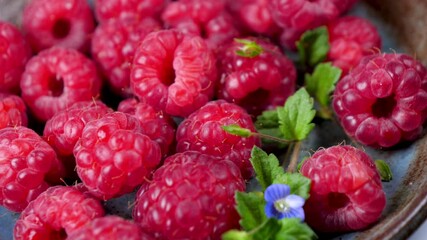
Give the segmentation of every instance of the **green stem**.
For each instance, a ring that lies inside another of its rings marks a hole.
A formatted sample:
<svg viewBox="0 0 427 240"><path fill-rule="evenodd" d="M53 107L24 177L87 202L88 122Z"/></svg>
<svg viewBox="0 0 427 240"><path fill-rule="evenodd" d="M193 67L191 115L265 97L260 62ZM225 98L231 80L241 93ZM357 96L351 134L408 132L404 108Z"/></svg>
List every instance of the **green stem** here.
<svg viewBox="0 0 427 240"><path fill-rule="evenodd" d="M288 161L290 158L295 145L295 142L293 142L289 144L287 150L285 154L284 159L282 163L282 167L285 168L286 168L286 163L287 165Z"/></svg>
<svg viewBox="0 0 427 240"><path fill-rule="evenodd" d="M302 143L300 140L298 143L297 141L294 145L290 162L287 169L287 172L292 173L296 171L298 163L298 160Z"/></svg>
<svg viewBox="0 0 427 240"><path fill-rule="evenodd" d="M257 132L251 132L252 135L261 138L269 139L277 142L284 143L291 143L294 141L291 141L284 139L269 135Z"/></svg>

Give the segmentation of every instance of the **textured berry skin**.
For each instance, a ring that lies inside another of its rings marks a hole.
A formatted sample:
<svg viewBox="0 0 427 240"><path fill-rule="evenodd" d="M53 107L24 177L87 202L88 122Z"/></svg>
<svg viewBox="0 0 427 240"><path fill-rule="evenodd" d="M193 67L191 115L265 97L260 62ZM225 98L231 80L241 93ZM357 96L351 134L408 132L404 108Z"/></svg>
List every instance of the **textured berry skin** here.
<svg viewBox="0 0 427 240"><path fill-rule="evenodd" d="M333 98L333 108L341 124L348 135L363 144L375 147L391 147L402 141L411 141L420 136L427 113L427 69L419 62L405 54L384 53L369 56L362 59L359 65L338 82Z"/></svg>
<svg viewBox="0 0 427 240"><path fill-rule="evenodd" d="M23 72L25 68L25 65L31 56L31 49L29 45L24 38L19 29L15 26L7 22L0 21L0 92L18 94L19 92L19 83Z"/></svg>
<svg viewBox="0 0 427 240"><path fill-rule="evenodd" d="M162 30L155 32L149 33L136 50L131 72L131 88L140 101L148 103L158 110L161 110L173 116L178 116L185 117L201 107L213 98L215 85L217 81L217 70L215 64L216 59L204 40L197 36L189 36L174 30Z"/></svg>
<svg viewBox="0 0 427 240"><path fill-rule="evenodd" d="M19 96L8 94L4 94L0 93L0 128L20 126L27 126L28 122L25 103Z"/></svg>
<svg viewBox="0 0 427 240"><path fill-rule="evenodd" d="M254 137L245 138L227 133L221 127L227 125L236 124L243 128L247 128L254 132L256 131L253 122L251 118L244 109L235 104L227 102L223 100L218 100L210 102L192 114L187 118L178 126L176 138L177 140L177 152L184 152L190 150L196 151L224 159L233 161L240 169L244 178L249 179L253 174L253 169L249 160L251 151L254 145L260 145L259 139Z"/></svg>
<svg viewBox="0 0 427 240"><path fill-rule="evenodd" d="M93 14L86 0L32 0L25 6L23 14L22 26L26 36L33 50L37 52L53 46L57 46L76 49L80 51L85 51L89 50L89 42L90 44L89 34L93 32L95 26Z"/></svg>
<svg viewBox="0 0 427 240"><path fill-rule="evenodd" d="M135 117L121 112L115 112L105 115L101 118L87 123L83 130L81 138L77 142L74 149L74 155L76 159L77 173L82 181L93 195L105 200L113 198L132 191L144 181L159 163L161 158L161 151L158 144L142 133L139 120Z"/></svg>
<svg viewBox="0 0 427 240"><path fill-rule="evenodd" d="M49 188L28 205L28 206L21 214L15 225L14 232L14 239L18 240L35 239L65 239L65 237L82 227L88 222L95 218L104 216L104 210L99 200L92 198L86 196L76 188L68 186L55 186Z"/></svg>
<svg viewBox="0 0 427 240"><path fill-rule="evenodd" d="M114 19L127 19L131 18L136 19L141 19L147 17L152 17L159 18L162 11L169 0L129 0L125 1L121 0L94 0L95 8L95 15L97 19L100 23L106 22L107 20Z"/></svg>
<svg viewBox="0 0 427 240"><path fill-rule="evenodd" d="M118 239L137 240L149 240L154 239L147 234L143 233L140 226L130 221L117 216L111 215L107 216L96 218L84 226L75 231L73 231L71 235L67 236L67 240L85 240L89 239L106 240Z"/></svg>
<svg viewBox="0 0 427 240"><path fill-rule="evenodd" d="M245 38L246 40L253 41L263 48L263 52L259 55L255 57L242 57L235 53L243 47L243 44L235 41L230 42L218 55L218 67L222 75L219 84L217 92L217 97L237 104L243 107L251 114L255 116L260 114L264 110L271 109L283 105L287 98L295 92L296 76L296 70L294 64L281 51L277 46L267 41L260 38Z"/></svg>
<svg viewBox="0 0 427 240"><path fill-rule="evenodd" d="M230 229L238 228L239 217L235 209L234 195L236 191L245 191L245 183L240 174L238 167L229 160L219 160L212 156L207 155L192 151L182 153L178 153L167 158L164 165L155 172L151 183L139 190L133 214L136 222L140 223L144 230L153 234L156 239L220 239L221 234Z"/></svg>
<svg viewBox="0 0 427 240"><path fill-rule="evenodd" d="M94 62L76 50L57 47L44 50L37 55L30 59L23 74L20 85L23 99L37 119L41 121L46 121L56 113L79 101L88 101L99 96L101 85L101 80L98 75Z"/></svg>
<svg viewBox="0 0 427 240"><path fill-rule="evenodd" d="M98 26L95 31L92 38L91 52L94 60L99 65L102 72L106 78L110 87L115 93L125 97L131 96L132 92L130 88L130 70L135 50L140 42L148 33L156 30L160 30L161 27L159 22L151 18L145 18L139 21L132 19L124 20L115 20L107 21Z"/></svg>
<svg viewBox="0 0 427 240"><path fill-rule="evenodd" d="M30 129L23 126L0 128L0 204L12 211L20 212L27 206L30 201L34 199L51 185L61 183L60 179L64 173L64 169L55 152L37 133Z"/></svg>
<svg viewBox="0 0 427 240"><path fill-rule="evenodd" d="M367 227L378 220L386 204L386 197L381 184L381 179L371 158L363 151L351 146L334 146L329 148L319 150L304 162L301 168L301 174L311 179L311 185L310 196L304 205L304 209L306 213L306 221L312 228L318 231L327 232L357 231Z"/></svg>
<svg viewBox="0 0 427 240"><path fill-rule="evenodd" d="M165 157L171 154L175 149L175 138L176 124L171 117L167 114L160 111L156 111L153 107L146 103L140 102L134 98L130 98L122 101L120 103L117 110L121 112L127 113L133 115L141 121L141 129L143 133L159 144L162 152L162 156Z"/></svg>
<svg viewBox="0 0 427 240"><path fill-rule="evenodd" d="M376 28L369 20L354 16L345 16L331 22L327 25L329 36L330 49L327 56L327 60L332 62L333 65L342 69L342 76L346 75L348 71L358 64L363 56L365 56L377 53L381 47L381 38Z"/></svg>

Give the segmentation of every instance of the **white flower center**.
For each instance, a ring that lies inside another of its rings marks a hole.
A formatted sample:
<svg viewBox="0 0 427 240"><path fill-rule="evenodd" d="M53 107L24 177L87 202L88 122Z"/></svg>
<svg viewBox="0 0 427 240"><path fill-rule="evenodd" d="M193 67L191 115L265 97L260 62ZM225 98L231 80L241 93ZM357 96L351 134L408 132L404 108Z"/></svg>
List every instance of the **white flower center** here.
<svg viewBox="0 0 427 240"><path fill-rule="evenodd" d="M274 207L275 207L277 211L282 212L286 212L290 210L290 208L286 202L285 198L281 198L283 199L280 199L274 202Z"/></svg>

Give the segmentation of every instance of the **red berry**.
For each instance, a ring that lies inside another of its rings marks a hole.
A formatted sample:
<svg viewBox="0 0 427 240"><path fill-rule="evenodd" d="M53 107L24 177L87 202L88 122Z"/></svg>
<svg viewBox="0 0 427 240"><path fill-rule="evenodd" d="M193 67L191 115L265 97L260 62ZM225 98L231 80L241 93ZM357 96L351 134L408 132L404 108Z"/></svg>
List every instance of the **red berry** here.
<svg viewBox="0 0 427 240"><path fill-rule="evenodd" d="M131 88L140 101L148 103L158 110L161 110L173 116L178 116L185 117L211 100L214 94L214 89L217 79L217 70L215 66L215 57L203 39L197 36L187 36L178 31L170 30L163 30L148 34L136 50L131 71Z"/></svg>
<svg viewBox="0 0 427 240"><path fill-rule="evenodd" d="M220 239L222 233L239 226L239 217L235 209L235 203L234 196L236 191L245 191L245 185L238 168L233 162L225 160L219 160L212 156L190 151L178 153L167 158L164 165L155 172L152 182L139 190L134 211L134 218L136 222L140 223L145 231L152 233L154 237L161 239Z"/></svg>
<svg viewBox="0 0 427 240"><path fill-rule="evenodd" d="M260 38L245 38L245 40L254 42L263 49L260 55L253 57L245 57L235 53L245 47L241 42L233 41L225 46L223 50L219 52L218 61L219 69L222 75L220 80L217 94L218 98L223 99L237 104L243 107L251 114L255 116L259 115L262 111L275 108L283 105L287 98L295 92L296 76L296 70L293 63L284 55L278 47L271 43Z"/></svg>
<svg viewBox="0 0 427 240"><path fill-rule="evenodd" d="M85 51L89 50L89 34L92 33L95 27L93 14L86 0L30 0L24 9L22 22L24 31L34 51L40 51L53 46L57 46L76 49L81 51Z"/></svg>
<svg viewBox="0 0 427 240"><path fill-rule="evenodd" d="M162 151L162 156L165 157L173 152L175 147L175 135L176 125L172 117L161 111L156 111L153 107L148 104L143 102L139 102L134 98L121 101L118 107L118 111L119 111L133 115L141 121L141 127L142 133L148 136L153 140L158 143Z"/></svg>
<svg viewBox="0 0 427 240"><path fill-rule="evenodd" d="M20 90L19 89L19 83L23 72L25 68L25 65L31 56L31 51L30 47L17 27L7 22L0 21L0 92L18 94Z"/></svg>
<svg viewBox="0 0 427 240"><path fill-rule="evenodd" d="M334 146L329 148L319 150L304 162L301 168L301 174L311 179L311 185L310 196L304 205L304 209L306 213L306 221L312 228L318 231L327 232L357 231L367 227L378 220L386 204L386 197L381 184L381 179L371 158L364 152L351 146Z"/></svg>
<svg viewBox="0 0 427 240"><path fill-rule="evenodd" d="M104 22L97 27L92 38L92 46L91 50L93 58L99 65L102 72L105 75L111 89L116 93L124 97L131 96L132 92L130 88L130 70L135 50L140 42L148 33L156 30L160 30L160 24L158 21L151 18L145 18L141 20L127 19L129 20L113 20Z"/></svg>
<svg viewBox="0 0 427 240"><path fill-rule="evenodd" d="M210 102L192 114L187 118L178 126L176 138L177 140L177 152L184 152L189 150L196 151L223 159L232 160L241 170L243 178L248 179L253 176L253 169L249 159L250 159L251 150L254 145L260 145L259 139L254 137L247 138L234 135L228 133L223 130L222 126L227 125L236 124L243 128L247 128L254 132L255 128L252 120L245 110L235 104L227 102L223 100L219 100Z"/></svg>
<svg viewBox="0 0 427 240"><path fill-rule="evenodd" d="M56 47L44 50L32 58L28 62L20 84L21 85L22 97L34 115L41 121L46 121L56 113L79 101L89 101L99 96L101 84L94 62L76 50Z"/></svg>
<svg viewBox="0 0 427 240"><path fill-rule="evenodd" d="M31 129L21 126L0 129L0 188L0 205L4 206L10 210L18 212L23 210L26 206L42 192L50 186L48 185L61 183L60 179L64 174L64 170L62 164L57 158L55 151L38 135Z"/></svg>
<svg viewBox="0 0 427 240"><path fill-rule="evenodd" d="M413 140L420 135L423 128L423 124L427 116L427 69L419 62L408 55L389 53L371 55L362 59L359 65L338 82L333 99L333 107L340 122L347 134L363 144L378 147L391 147L402 141Z"/></svg>
<svg viewBox="0 0 427 240"><path fill-rule="evenodd" d="M27 126L28 120L26 110L26 106L23 100L19 96L7 94L0 93L0 128L20 126Z"/></svg>
<svg viewBox="0 0 427 240"><path fill-rule="evenodd" d="M101 24L111 19L127 19L131 18L136 19L140 19L148 17L153 17L158 18L164 7L169 0L129 0L125 1L121 0L94 0L95 7L94 11L97 19Z"/></svg>
<svg viewBox="0 0 427 240"><path fill-rule="evenodd" d="M18 240L35 239L64 239L75 231L84 226L93 219L104 215L104 211L101 204L98 200L86 196L74 187L62 186L56 186L50 188L41 194L33 201L29 205L21 214L15 225L14 232L14 239Z"/></svg>
<svg viewBox="0 0 427 240"><path fill-rule="evenodd" d="M81 137L77 142L74 149L74 155L76 159L77 172L82 181L93 195L105 200L113 198L132 191L144 181L159 163L161 158L161 151L158 144L142 133L139 120L135 117L121 112L113 112L105 115L99 119L88 122L84 128Z"/></svg>

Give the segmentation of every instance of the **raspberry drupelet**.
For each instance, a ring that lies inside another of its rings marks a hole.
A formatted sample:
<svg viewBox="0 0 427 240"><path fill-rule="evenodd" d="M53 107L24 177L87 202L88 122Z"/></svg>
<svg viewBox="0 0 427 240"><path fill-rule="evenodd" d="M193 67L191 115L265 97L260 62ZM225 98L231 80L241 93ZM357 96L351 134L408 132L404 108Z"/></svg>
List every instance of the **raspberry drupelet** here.
<svg viewBox="0 0 427 240"><path fill-rule="evenodd" d="M22 26L25 34L33 50L36 52L55 46L70 48L85 52L89 50L90 40L89 35L95 30L95 20L91 8L86 0L30 0L24 8Z"/></svg>
<svg viewBox="0 0 427 240"><path fill-rule="evenodd" d="M37 55L30 59L23 74L20 84L23 99L31 111L38 120L44 122L51 118L54 114L72 105L73 103L81 101L89 101L100 96L101 80L99 76L94 62L84 55L76 50L57 47L53 47L42 51Z"/></svg>
<svg viewBox="0 0 427 240"><path fill-rule="evenodd" d="M167 158L164 165L155 172L152 181L140 189L137 194L136 203L133 213L134 220L141 225L144 230L153 234L156 239L219 239L225 231L239 227L239 217L236 211L234 196L236 191L245 191L245 183L238 168L233 162L226 160L219 160L212 156L192 151L178 153Z"/></svg>
<svg viewBox="0 0 427 240"><path fill-rule="evenodd" d="M23 126L27 126L28 122L28 119L26 111L26 106L24 102L20 97L16 95L6 94L0 93L0 129L7 127Z"/></svg>
<svg viewBox="0 0 427 240"><path fill-rule="evenodd" d="M382 53L364 57L361 61L351 72L339 81L333 95L333 107L340 123L348 135L363 144L375 147L391 147L403 141L413 141L421 134L427 114L427 69L419 62L406 54Z"/></svg>
<svg viewBox="0 0 427 240"><path fill-rule="evenodd" d="M197 36L188 36L176 30L163 30L155 32L149 33L136 50L131 71L131 87L134 93L140 101L145 102L151 105L157 110L161 110L173 116L185 117L201 107L213 98L218 73L215 63L216 59L204 40Z"/></svg>

